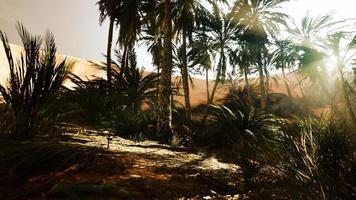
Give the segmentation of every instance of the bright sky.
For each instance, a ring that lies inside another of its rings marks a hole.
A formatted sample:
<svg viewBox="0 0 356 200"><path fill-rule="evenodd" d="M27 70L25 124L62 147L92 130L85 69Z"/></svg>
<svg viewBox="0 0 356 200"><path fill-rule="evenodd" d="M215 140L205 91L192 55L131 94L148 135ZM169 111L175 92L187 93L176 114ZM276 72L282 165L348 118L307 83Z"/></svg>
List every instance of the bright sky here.
<svg viewBox="0 0 356 200"><path fill-rule="evenodd" d="M301 19L305 14L308 10L314 15L323 14L327 13L331 11L335 11L336 13L335 17L339 19L350 18L356 18L356 0L300 0L293 0L286 4L286 12L294 18L297 19Z"/></svg>
<svg viewBox="0 0 356 200"><path fill-rule="evenodd" d="M58 46L61 53L92 60L104 60L102 54L106 52L107 32L107 23L100 27L98 23L98 12L95 3L98 0L0 0L0 29L5 30L11 42L16 44L20 44L14 25L17 20L25 24L32 33L43 34L48 27L55 35ZM337 12L337 18L356 18L355 10L356 6L356 0L294 0L286 5L286 12L294 18L300 19L309 9L313 15L317 15L321 13L326 13L333 10ZM140 48L138 51L138 62L139 66L146 66L147 68L152 67L150 58L144 49Z"/></svg>

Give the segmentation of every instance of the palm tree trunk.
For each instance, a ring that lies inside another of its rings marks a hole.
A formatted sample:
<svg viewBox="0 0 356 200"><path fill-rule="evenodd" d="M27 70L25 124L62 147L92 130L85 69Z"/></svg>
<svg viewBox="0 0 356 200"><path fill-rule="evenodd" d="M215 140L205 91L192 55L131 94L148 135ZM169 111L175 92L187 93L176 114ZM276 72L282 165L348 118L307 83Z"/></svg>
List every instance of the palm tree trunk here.
<svg viewBox="0 0 356 200"><path fill-rule="evenodd" d="M120 74L121 75L126 72L126 71L128 67L127 64L128 66L128 52L129 54L128 44L127 46L125 43L124 48L121 61Z"/></svg>
<svg viewBox="0 0 356 200"><path fill-rule="evenodd" d="M221 69L219 66L216 78L210 98L209 97L208 95L208 104L206 110L206 112L203 118L203 124L204 126L208 117L208 112L209 108L208 105L213 103L215 94L216 91L219 83L220 83ZM222 59L222 55L219 60L219 63L221 63ZM207 86L208 84L208 80L206 80L207 82ZM209 88L206 89L209 90Z"/></svg>
<svg viewBox="0 0 356 200"><path fill-rule="evenodd" d="M305 97L305 95L302 85L302 83L300 83L304 80L297 80L298 82L298 84L302 97Z"/></svg>
<svg viewBox="0 0 356 200"><path fill-rule="evenodd" d="M251 90L248 77L247 71L247 67L246 66L243 68L244 74L245 82L247 90L248 100L249 104L252 106L254 106L252 98Z"/></svg>
<svg viewBox="0 0 356 200"><path fill-rule="evenodd" d="M265 109L267 105L266 101L265 84L263 70L261 65L258 66L259 76L261 97L260 101L261 103L261 109Z"/></svg>
<svg viewBox="0 0 356 200"><path fill-rule="evenodd" d="M212 104L214 101L215 94L219 83L220 83L220 78L217 78L214 84L213 89L211 93L210 100L209 99L209 104Z"/></svg>
<svg viewBox="0 0 356 200"><path fill-rule="evenodd" d="M217 87L220 82L221 70L222 70L221 68L223 60L223 56L224 56L223 50L222 49L221 54L219 60L219 65L217 74L216 79L214 84L213 89L211 93L210 100L209 98L209 103L207 104L212 104L214 100L215 93L217 89Z"/></svg>
<svg viewBox="0 0 356 200"><path fill-rule="evenodd" d="M204 116L203 115L202 125L204 126L207 120L208 116L209 108L209 104L211 104L210 99L209 84L209 68L207 67L205 68L206 72L206 87L207 99L207 103Z"/></svg>
<svg viewBox="0 0 356 200"><path fill-rule="evenodd" d="M112 43L113 37L114 19L112 18L110 19L109 30L108 36L107 53L107 74L108 88L108 92L111 93L112 91L112 78L111 71L112 73L111 64L111 59Z"/></svg>
<svg viewBox="0 0 356 200"><path fill-rule="evenodd" d="M209 89L209 68L207 67L205 68L206 72L206 78L205 76L206 80L206 88L207 100L207 104L209 104L209 96L210 98Z"/></svg>
<svg viewBox="0 0 356 200"><path fill-rule="evenodd" d="M341 64L338 64L338 69L340 78L342 82L341 84L342 90L342 91L344 98L346 106L347 112L348 112L351 119L352 124L356 123L356 117L354 113L353 114L352 106L350 100L348 96L347 87L345 83L346 80L345 79L343 73L343 68Z"/></svg>
<svg viewBox="0 0 356 200"><path fill-rule="evenodd" d="M188 75L187 58L187 54L186 50L187 46L186 41L186 30L183 30L182 33L182 37L183 41L182 45L182 49L183 59L182 57L183 62L182 71L181 71L183 82L184 97L185 103L185 109L186 119L189 123L191 120L191 112L190 97L189 84Z"/></svg>
<svg viewBox="0 0 356 200"><path fill-rule="evenodd" d="M270 78L267 67L265 66L264 66L265 82L265 95L266 93L265 100L267 105L268 96L269 92L269 88L270 84L269 85Z"/></svg>
<svg viewBox="0 0 356 200"><path fill-rule="evenodd" d="M156 84L156 102L158 102L157 104L154 104L155 108L155 110L157 114L158 118L160 116L160 112L158 99L159 99L159 89L161 76L160 75L160 66L157 66L157 77L158 75L157 80L158 80Z"/></svg>
<svg viewBox="0 0 356 200"><path fill-rule="evenodd" d="M159 90L159 97L158 101L159 105L159 110L160 110L158 118L158 132L164 141L164 142L168 142L169 138L171 137L172 131L172 123L171 92L172 94L171 85L172 63L172 32L171 9L171 0L164 0L164 11L165 15L164 20L164 25L163 29L164 33L164 53L161 72L161 76Z"/></svg>
<svg viewBox="0 0 356 200"><path fill-rule="evenodd" d="M208 104L212 104L214 100L215 92L216 94L217 87L220 81L220 77L219 79L221 72L220 74L220 70L218 70L217 78L216 79L214 84L213 89L211 93L211 96L210 96Z"/></svg>
<svg viewBox="0 0 356 200"><path fill-rule="evenodd" d="M157 73L158 79L157 77L158 81L156 84L156 88L158 92L159 90L159 87L160 83L159 85L160 81L160 77L161 79L160 74L160 66L157 66ZM158 93L157 94L157 100L158 98Z"/></svg>
<svg viewBox="0 0 356 200"><path fill-rule="evenodd" d="M292 97L292 93L289 85L287 81L284 69L284 67L280 67L282 68L282 74L284 83L287 90L288 96L291 97Z"/></svg>

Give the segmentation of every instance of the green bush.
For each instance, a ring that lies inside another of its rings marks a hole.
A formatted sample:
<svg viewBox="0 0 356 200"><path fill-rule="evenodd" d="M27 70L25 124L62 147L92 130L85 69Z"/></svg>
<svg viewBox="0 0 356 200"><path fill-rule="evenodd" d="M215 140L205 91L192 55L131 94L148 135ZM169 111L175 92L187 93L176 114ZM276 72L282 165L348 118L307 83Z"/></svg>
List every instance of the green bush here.
<svg viewBox="0 0 356 200"><path fill-rule="evenodd" d="M140 133L147 130L148 125L153 125L153 112L143 111L152 109L152 103L156 97L156 88L158 79L158 75L153 73L147 73L142 69L137 68L135 51L129 50L128 65L121 68L119 64L122 60L119 52L115 52L118 58L118 64L113 61L112 78L111 87L112 91L108 91L108 83L105 79L84 80L75 75L71 75L71 80L76 86L72 89L67 89L62 98L65 116L62 120L69 122L76 122L81 124L114 130L118 134L124 136L129 136ZM105 70L106 63L99 65L92 63L101 70Z"/></svg>
<svg viewBox="0 0 356 200"><path fill-rule="evenodd" d="M124 98L121 94L117 93L113 93L109 95L107 92L107 81L102 79L90 80L84 80L77 76L71 74L71 80L76 86L72 89L67 89L62 96L61 100L62 104L61 110L64 114L60 121L74 123L78 123L83 125L92 126L100 128L107 128L108 122L112 118L111 115L113 110L117 109L124 104Z"/></svg>
<svg viewBox="0 0 356 200"><path fill-rule="evenodd" d="M122 137L135 140L142 140L153 135L154 129L155 131L154 125L156 121L156 117L155 113L149 110L145 111L137 111L129 109L125 106L122 106L112 114L112 120L108 123L112 123L110 125L113 129L116 134Z"/></svg>
<svg viewBox="0 0 356 200"><path fill-rule="evenodd" d="M158 80L159 75L155 73L147 73L144 68L140 70L137 65L137 58L134 49L131 49L128 54L128 62L126 67L122 62L121 54L116 50L117 62L112 61L115 66L113 69L112 74L113 74L112 85L115 93L121 94L124 98L124 104L131 109L137 111L141 110L143 106L147 105L151 105L153 101L157 96L157 92ZM106 65L100 66L102 67L107 66Z"/></svg>
<svg viewBox="0 0 356 200"><path fill-rule="evenodd" d="M212 132L216 136L210 136L214 138L215 144L221 147L233 147L244 148L241 146L248 146L257 148L257 143L261 144L268 140L273 139L273 135L275 131L277 131L275 124L277 119L272 115L257 111L253 109L249 111L245 112L238 110L233 111L225 106L219 106L213 105L211 111L210 120L210 124Z"/></svg>
<svg viewBox="0 0 356 200"><path fill-rule="evenodd" d="M251 183L252 179L259 171L268 160L269 152L273 149L276 136L279 131L277 124L277 118L270 114L266 114L262 112L259 112L253 109L245 113L239 110L233 111L224 106L213 106L210 118L209 130L206 136L208 141L215 149L228 150L230 151L230 156L235 158L236 162L242 167L244 179L247 184Z"/></svg>

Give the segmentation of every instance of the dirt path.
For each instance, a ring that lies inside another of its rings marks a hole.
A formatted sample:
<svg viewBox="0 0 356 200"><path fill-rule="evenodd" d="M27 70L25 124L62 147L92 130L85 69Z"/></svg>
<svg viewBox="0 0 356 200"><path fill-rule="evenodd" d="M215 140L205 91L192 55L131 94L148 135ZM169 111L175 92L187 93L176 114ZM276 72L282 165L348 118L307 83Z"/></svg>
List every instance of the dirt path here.
<svg viewBox="0 0 356 200"><path fill-rule="evenodd" d="M94 198L84 195L87 193L105 199L203 199L215 198L226 199L238 199L235 180L239 178L239 167L235 165L221 162L212 156L190 153L189 149L181 147L173 147L166 145L159 144L153 141L135 142L114 136L109 145L110 156L118 160L124 165L119 173L97 174L77 171L72 173L64 178L50 190L50 196L58 198ZM75 142L79 141L87 146L107 148L107 137L92 133L76 135L73 137Z"/></svg>
<svg viewBox="0 0 356 200"><path fill-rule="evenodd" d="M242 195L237 195L242 188L238 184L241 180L240 168L236 165L219 161L214 155L206 155L202 153L192 153L189 149L182 147L176 147L160 144L154 141L135 142L114 136L111 141L108 150L107 145L107 135L94 131L74 131L73 133L65 135L61 140L42 144L43 142L36 143L30 142L13 148L22 157L31 158L26 161L20 161L20 170L11 170L13 174L2 171L0 177L0 199L141 199L241 199ZM13 168L12 161L5 166L0 169ZM69 156L76 155L68 161ZM40 158L38 162L32 160ZM14 146L12 143L9 147Z"/></svg>
<svg viewBox="0 0 356 200"><path fill-rule="evenodd" d="M202 153L200 154L191 153L189 149L184 147L173 147L168 145L160 144L155 141L150 141L136 142L115 136L113 136L109 146L109 150L114 153L118 154L118 156L127 155L140 157L146 160L144 162L136 161L139 167L159 167L178 168L193 167L190 169L205 171L226 170L232 172L237 172L239 168L237 165L220 162L213 156L207 156ZM103 148L107 148L107 144L108 142L107 137L91 132L86 134L78 135L74 135L74 139L83 143L88 146L93 146Z"/></svg>

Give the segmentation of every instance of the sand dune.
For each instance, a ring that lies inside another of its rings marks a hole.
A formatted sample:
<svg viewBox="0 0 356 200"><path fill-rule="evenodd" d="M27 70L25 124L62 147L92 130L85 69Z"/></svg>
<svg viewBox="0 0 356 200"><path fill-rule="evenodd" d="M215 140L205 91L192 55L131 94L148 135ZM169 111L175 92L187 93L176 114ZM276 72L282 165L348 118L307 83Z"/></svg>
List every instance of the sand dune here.
<svg viewBox="0 0 356 200"><path fill-rule="evenodd" d="M92 79L98 77L105 78L106 76L105 71L100 70L88 61L83 59L69 56L60 55L59 58L61 60L64 58L75 62L73 70L73 73L84 79ZM192 106L196 106L200 104L206 103L207 99L206 94L206 84L204 79L193 78L194 86L190 86L191 90L190 91L191 102ZM0 83L5 83L7 80L9 72L9 68L4 50L1 45L0 52ZM287 78L290 84L292 90L293 96L301 96L301 92L298 83L298 77L294 74L288 74ZM272 79L270 81L270 92L277 93L287 94L286 88L281 80L277 82ZM227 85L219 87L216 93L214 101L217 101L225 96L228 88L228 83ZM19 58L20 55L24 48L16 45L11 45L11 49L15 58ZM184 96L177 96L176 98L180 103L184 104ZM209 83L210 91L211 91L215 81L210 80ZM356 95L351 98L356 106ZM71 82L67 82L65 86L71 86ZM178 77L172 77L173 82ZM259 81L257 80L251 80L252 83ZM273 77L278 79L278 74ZM243 82L241 79L241 85ZM181 94L183 93L181 90Z"/></svg>
<svg viewBox="0 0 356 200"><path fill-rule="evenodd" d="M71 61L75 62L73 70L73 73L84 79L89 78L87 79L92 79L98 77L105 78L106 76L105 71L100 70L88 61L80 58L70 57L72 56L66 56L60 55L59 58L61 61L64 57ZM205 80L199 79L194 79L194 87L191 87L191 97L192 105L197 105L206 102L206 93ZM9 67L4 50L1 46L0 51L0 83L4 83L7 81L9 73ZM21 53L24 49L20 46L10 44L12 45L10 47L12 52L15 59L20 57ZM225 95L223 90L219 90L216 94L216 99L218 99ZM184 102L183 96L177 96L177 100L182 103ZM210 81L210 90L212 90L213 82L214 81ZM71 83L67 82L66 85L71 87ZM176 79L176 77L172 77L172 81Z"/></svg>
<svg viewBox="0 0 356 200"><path fill-rule="evenodd" d="M75 62L73 70L73 73L81 77L82 78L86 78L86 77L90 79L94 77L104 77L106 73L98 69L89 62L89 61L82 59L69 56L60 55L59 58L61 60L65 58L69 60L69 61L73 61ZM0 83L4 83L7 80L9 72L9 67L3 47L1 45L0 52ZM15 59L19 58L23 49L22 47L15 45L10 45L11 50Z"/></svg>

